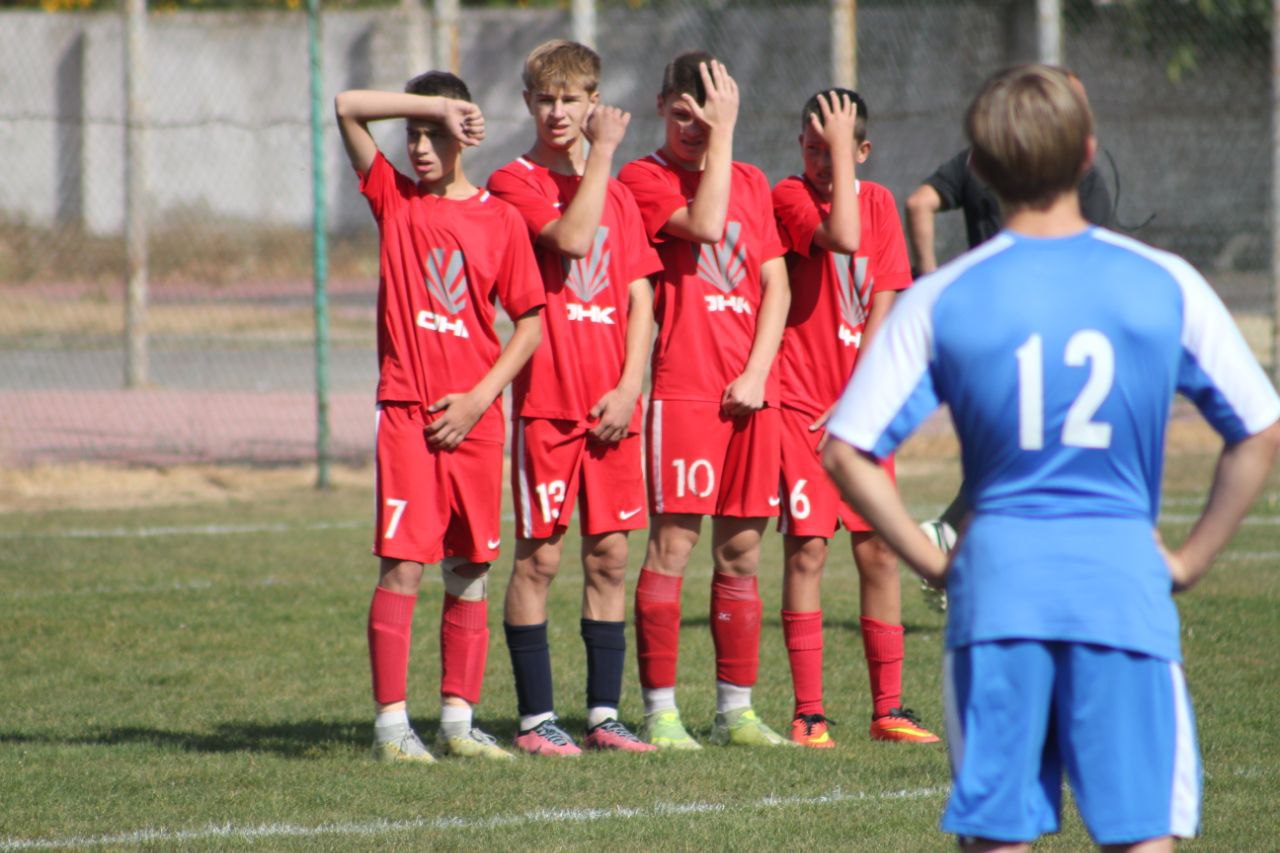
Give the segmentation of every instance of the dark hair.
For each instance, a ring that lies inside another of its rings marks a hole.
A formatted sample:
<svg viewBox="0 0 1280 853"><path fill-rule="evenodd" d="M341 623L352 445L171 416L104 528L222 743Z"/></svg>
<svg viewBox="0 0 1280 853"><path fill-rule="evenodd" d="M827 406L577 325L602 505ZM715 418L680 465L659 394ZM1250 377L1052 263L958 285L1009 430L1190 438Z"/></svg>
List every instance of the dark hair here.
<svg viewBox="0 0 1280 853"><path fill-rule="evenodd" d="M809 115L817 115L820 124L823 119L818 95L826 95L829 103L836 97L845 96L855 105L856 115L854 134L856 141L863 142L866 138L866 128L869 116L866 103L857 92L846 88L834 87L817 92L805 102L801 115L802 129L809 124Z"/></svg>
<svg viewBox="0 0 1280 853"><path fill-rule="evenodd" d="M430 71L414 77L405 84L405 93L424 96L437 96L472 102L471 94L465 82L455 74L443 71Z"/></svg>
<svg viewBox="0 0 1280 853"><path fill-rule="evenodd" d="M703 50L682 53L669 63L664 70L659 96L663 98L673 94L690 94L700 106L706 103L706 91L699 68L702 63L710 63L716 59L711 53Z"/></svg>

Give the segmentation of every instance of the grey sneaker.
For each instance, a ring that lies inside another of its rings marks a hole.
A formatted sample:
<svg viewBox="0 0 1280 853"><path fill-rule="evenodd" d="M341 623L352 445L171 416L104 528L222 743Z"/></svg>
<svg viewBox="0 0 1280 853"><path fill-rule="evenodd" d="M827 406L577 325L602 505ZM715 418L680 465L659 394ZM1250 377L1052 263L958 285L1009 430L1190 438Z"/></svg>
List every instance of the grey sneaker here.
<svg viewBox="0 0 1280 853"><path fill-rule="evenodd" d="M435 763L436 759L428 750L411 727L403 725L389 733L375 733L375 739L372 749L372 757L379 761L387 763L410 762L429 764Z"/></svg>

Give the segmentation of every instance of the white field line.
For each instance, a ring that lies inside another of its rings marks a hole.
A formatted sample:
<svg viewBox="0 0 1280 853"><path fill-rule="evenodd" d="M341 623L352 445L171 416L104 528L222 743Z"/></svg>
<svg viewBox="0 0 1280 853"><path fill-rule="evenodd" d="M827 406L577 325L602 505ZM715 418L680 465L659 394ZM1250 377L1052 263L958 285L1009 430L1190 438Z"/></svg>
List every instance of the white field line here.
<svg viewBox="0 0 1280 853"><path fill-rule="evenodd" d="M477 818L450 816L397 821L387 820L330 823L311 826L283 823L243 826L220 824L193 829L143 829L125 833L53 838L12 838L0 840L0 851L115 845L165 844L222 839L241 841L274 838L316 838L324 836L352 836L371 837L403 832L422 831L480 830L538 824L547 825L597 822L611 820L649 820L675 816L723 813L802 806L928 798L946 794L946 786L872 793L835 790L827 794L810 797L790 796L784 797L770 796L749 802L724 804L702 802L658 803L650 807L617 807L605 809L573 808L542 809L520 813Z"/></svg>

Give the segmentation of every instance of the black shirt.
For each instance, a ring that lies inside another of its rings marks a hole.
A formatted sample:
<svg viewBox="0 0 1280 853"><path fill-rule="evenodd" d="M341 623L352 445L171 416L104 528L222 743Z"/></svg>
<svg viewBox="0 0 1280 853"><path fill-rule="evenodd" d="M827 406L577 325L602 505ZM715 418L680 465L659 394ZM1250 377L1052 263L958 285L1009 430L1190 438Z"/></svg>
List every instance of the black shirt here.
<svg viewBox="0 0 1280 853"><path fill-rule="evenodd" d="M1003 220L997 198L968 168L969 149L966 148L944 163L924 182L937 192L942 201L942 211L959 208L963 210L969 248L974 248L997 234L1002 228ZM1109 191L1095 167L1091 167L1082 179L1078 189L1082 213L1089 222L1106 227L1110 226L1113 210Z"/></svg>

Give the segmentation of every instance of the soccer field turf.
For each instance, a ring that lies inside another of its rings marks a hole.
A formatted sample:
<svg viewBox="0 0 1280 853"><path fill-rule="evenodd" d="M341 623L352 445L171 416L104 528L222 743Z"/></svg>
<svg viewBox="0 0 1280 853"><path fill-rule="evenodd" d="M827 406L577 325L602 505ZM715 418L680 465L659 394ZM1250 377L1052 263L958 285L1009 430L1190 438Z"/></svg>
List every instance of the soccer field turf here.
<svg viewBox="0 0 1280 853"><path fill-rule="evenodd" d="M884 850L954 849L936 829L949 780L944 747L874 743L867 740L868 690L857 626L856 577L845 544L834 547L825 582L827 707L839 747L829 751L708 748L697 754L587 755L576 761L524 758L504 767L446 761L432 767L386 767L367 758L372 723L364 621L377 564L368 554L370 492L348 487L321 494L305 488L251 500L141 509L0 514L0 600L5 603L0 643L0 850L50 846L350 848L844 848ZM1280 784L1280 725L1272 705L1280 679L1279 483L1273 478L1260 504L1206 582L1180 602L1189 683L1196 703L1206 776L1202 849L1274 849L1280 824L1274 805ZM685 586L679 700L695 736L706 737L714 714L713 657L707 621L710 566L704 539ZM553 589L550 633L560 714L575 736L583 731L584 657L577 626L582 571L569 559ZM939 671L942 617L925 609L912 579L903 574L907 654L904 700L941 734ZM782 729L791 713L790 684L779 620L781 542L770 533L764 554L762 665L755 705L768 722ZM515 702L499 607L510 566L510 523L505 553L493 570L489 665L479 723L508 743L515 729ZM409 707L425 739L433 736L438 715L436 636L441 585L430 573L417 612ZM1178 542L1199 506L1212 469L1209 454L1172 455L1165 488L1165 536ZM901 464L900 487L918 516L934 512L948 500L956 479L955 462L923 459ZM1046 849L1080 849L1089 839L1069 808L1062 834L1043 843ZM633 657L629 657L621 716L638 724L640 709ZM633 536L633 583L644 540Z"/></svg>

